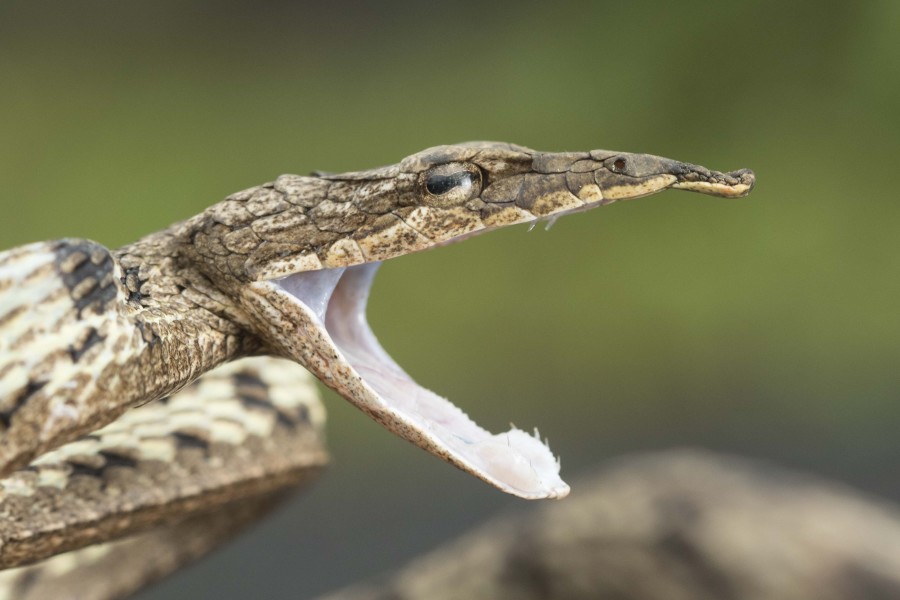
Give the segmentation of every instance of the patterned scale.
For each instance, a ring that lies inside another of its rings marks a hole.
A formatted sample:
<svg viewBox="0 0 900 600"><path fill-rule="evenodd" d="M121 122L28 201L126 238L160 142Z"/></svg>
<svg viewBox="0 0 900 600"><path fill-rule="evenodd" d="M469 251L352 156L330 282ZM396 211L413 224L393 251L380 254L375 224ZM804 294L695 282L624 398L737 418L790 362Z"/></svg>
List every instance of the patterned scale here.
<svg viewBox="0 0 900 600"><path fill-rule="evenodd" d="M323 432L325 416L313 379L304 369L286 360L256 357L231 362L168 398L133 409L106 427L50 452L0 482L0 567L12 567L67 551L40 564L0 572L0 599L53 598L52 589L66 589L70 597L118 598L200 556L272 506L285 490L310 481L327 462ZM91 569L117 573L113 578L83 576ZM98 541L132 535L136 537L91 547ZM215 512L203 511L213 505ZM83 588L75 594L72 586Z"/></svg>

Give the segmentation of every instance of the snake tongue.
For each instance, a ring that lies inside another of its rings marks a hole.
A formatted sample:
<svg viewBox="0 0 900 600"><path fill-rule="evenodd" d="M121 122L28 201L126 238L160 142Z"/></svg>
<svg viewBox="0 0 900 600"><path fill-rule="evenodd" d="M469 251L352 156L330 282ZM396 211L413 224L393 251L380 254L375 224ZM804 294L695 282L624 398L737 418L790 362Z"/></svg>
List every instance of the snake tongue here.
<svg viewBox="0 0 900 600"><path fill-rule="evenodd" d="M492 434L480 427L452 403L417 384L382 348L367 322L365 312L370 289L379 263L368 263L342 269L327 269L303 272L265 283L269 288L267 298L280 315L285 315L291 305L301 311L288 319L299 330L289 343L281 343L287 353L306 366L325 383L396 434L504 491L525 498L563 498L570 489L559 477L559 462L540 439L516 428L501 434Z"/></svg>

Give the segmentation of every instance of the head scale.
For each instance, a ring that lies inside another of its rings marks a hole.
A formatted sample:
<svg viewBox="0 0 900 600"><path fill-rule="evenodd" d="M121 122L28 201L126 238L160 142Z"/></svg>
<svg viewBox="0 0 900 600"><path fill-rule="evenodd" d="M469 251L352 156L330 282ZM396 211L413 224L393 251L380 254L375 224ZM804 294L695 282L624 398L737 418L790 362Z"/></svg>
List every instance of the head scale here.
<svg viewBox="0 0 900 600"><path fill-rule="evenodd" d="M748 169L724 174L701 167L651 155L598 150L587 152L545 153L506 143L475 142L431 148L410 156L394 165L365 171L307 177L286 174L270 184L235 194L190 222L192 241L198 240L216 269L239 281L268 280L301 271L343 267L366 262L380 261L447 243L502 226L563 215L618 201L646 196L672 187L726 197L743 197L753 188L754 176Z"/></svg>

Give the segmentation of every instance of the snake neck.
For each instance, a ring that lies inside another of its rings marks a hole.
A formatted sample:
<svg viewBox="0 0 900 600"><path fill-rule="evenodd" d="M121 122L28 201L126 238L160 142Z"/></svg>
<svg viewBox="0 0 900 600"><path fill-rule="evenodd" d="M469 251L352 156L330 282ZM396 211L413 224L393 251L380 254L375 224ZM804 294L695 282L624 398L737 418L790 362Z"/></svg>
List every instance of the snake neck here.
<svg viewBox="0 0 900 600"><path fill-rule="evenodd" d="M144 347L139 358L154 373L153 388L143 394L149 400L170 393L223 362L243 356L269 352L241 303L242 294L260 267L287 255L293 255L331 240L338 235L308 223L307 211L322 205L332 184L312 177L282 176L276 181L233 194L199 214L121 248L112 254L118 267L122 310L140 333Z"/></svg>
<svg viewBox="0 0 900 600"><path fill-rule="evenodd" d="M152 383L143 387L146 401L164 396L182 387L216 366L233 359L257 353L261 344L247 329L247 318L232 297L225 293L184 257L182 240L177 226L148 236L113 253L121 273L118 279L123 304L121 310L134 325L143 343L137 360L153 374Z"/></svg>
<svg viewBox="0 0 900 600"><path fill-rule="evenodd" d="M5 323L4 337L0 341L0 477L25 465L37 455L108 423L128 408L162 398L187 385L207 371L228 360L257 352L261 344L242 326L245 320L234 302L179 258L174 237L166 230L112 252L96 242L74 238L29 245L0 254L0 278L8 283L0 299L0 317Z"/></svg>
<svg viewBox="0 0 900 600"><path fill-rule="evenodd" d="M219 289L232 297L239 297L250 282L270 278L269 271L286 262L295 262L299 257L325 250L332 244L358 230L365 218L351 200L356 186L337 186L332 182L314 177L282 175L274 181L234 193L195 216L170 228L169 232L184 263L192 265ZM313 268L327 266L317 261Z"/></svg>

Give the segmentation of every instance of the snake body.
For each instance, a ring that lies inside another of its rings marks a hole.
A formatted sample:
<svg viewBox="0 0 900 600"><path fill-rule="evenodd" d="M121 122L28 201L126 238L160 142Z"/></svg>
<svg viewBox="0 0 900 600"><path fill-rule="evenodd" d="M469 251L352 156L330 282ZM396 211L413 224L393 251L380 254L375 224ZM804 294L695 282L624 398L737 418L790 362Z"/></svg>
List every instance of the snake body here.
<svg viewBox="0 0 900 600"><path fill-rule="evenodd" d="M71 239L32 244L0 254L0 477L0 566L11 567L209 511L212 506L269 497L278 490L307 478L326 463L321 434L325 422L310 373L395 433L505 491L527 498L562 497L569 491L558 475L558 462L538 438L518 430L492 436L451 403L418 385L383 351L365 320L365 302L380 261L458 241L500 227L559 216L672 188L738 198L752 190L755 176L748 169L726 173L651 155L616 152L544 153L509 144L480 142L427 149L388 167L344 174L282 175L276 181L235 193L200 214L112 252L96 242Z"/></svg>

